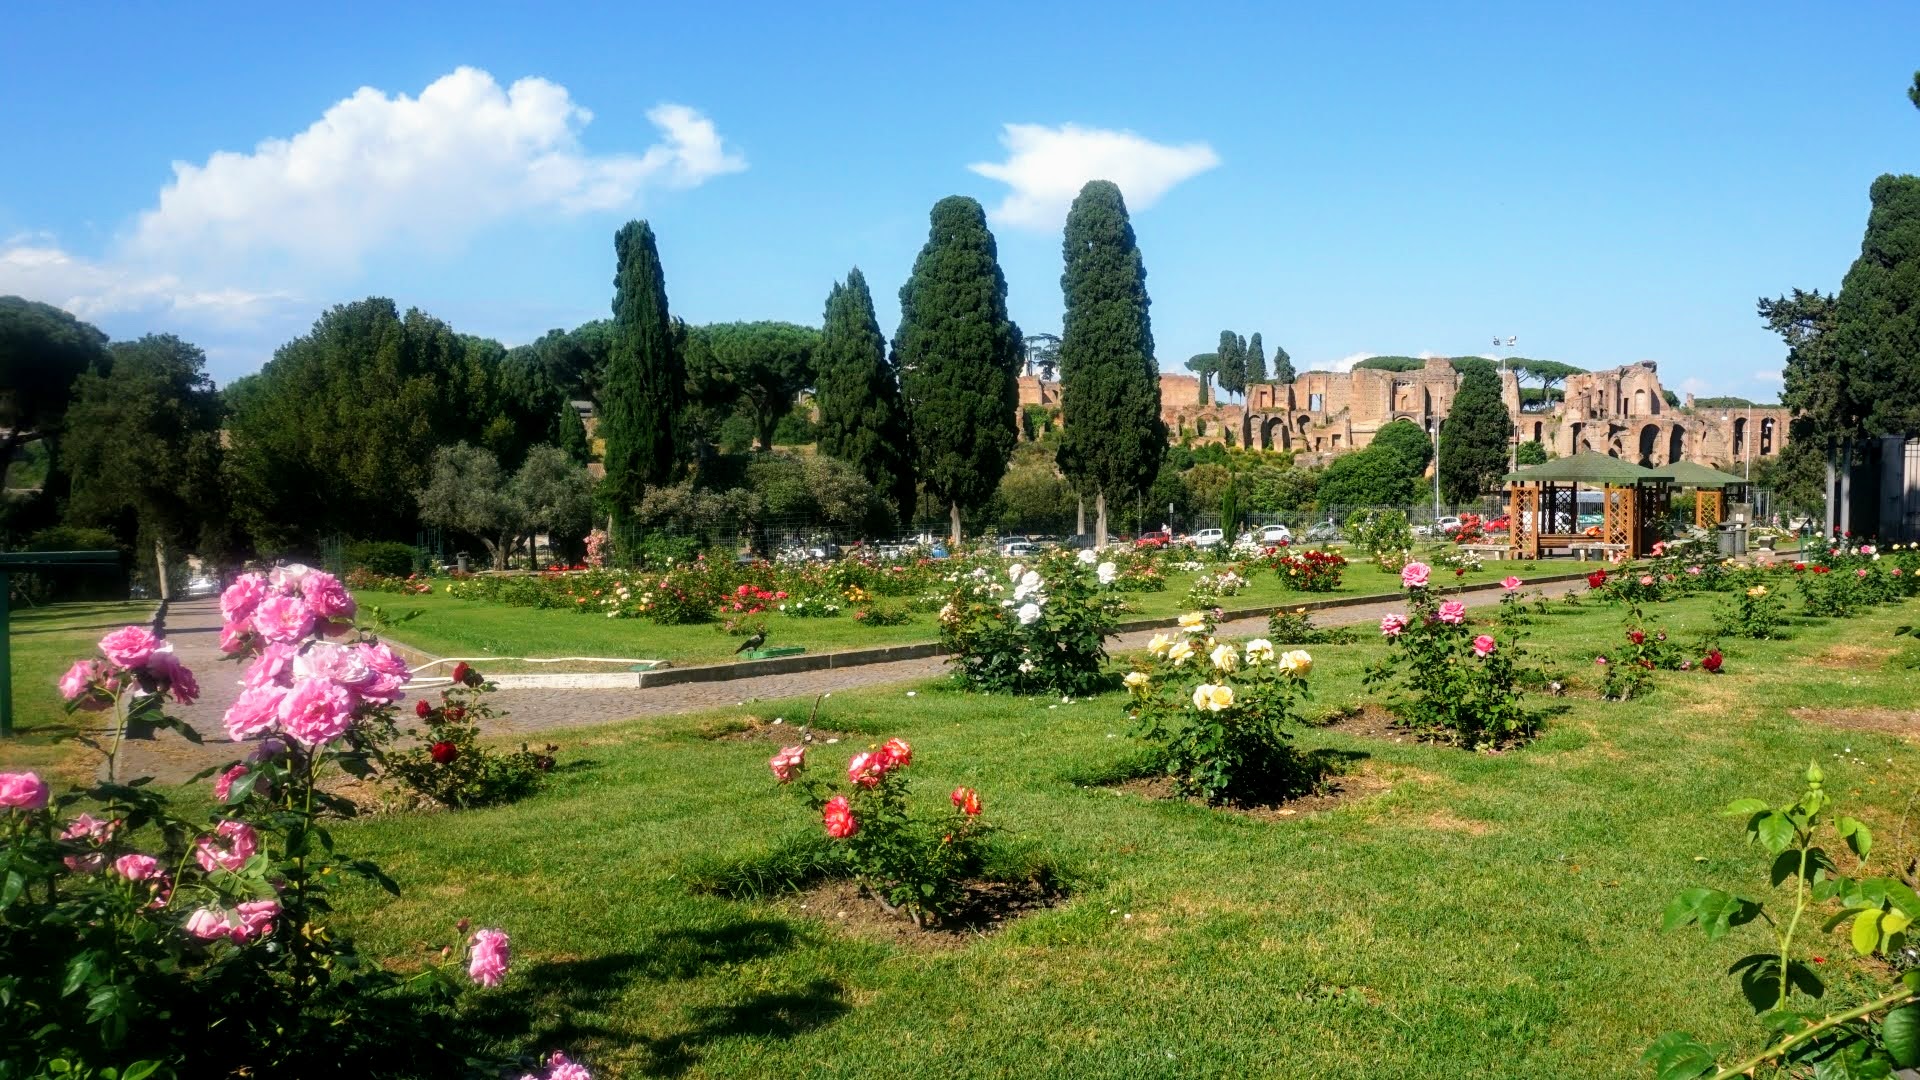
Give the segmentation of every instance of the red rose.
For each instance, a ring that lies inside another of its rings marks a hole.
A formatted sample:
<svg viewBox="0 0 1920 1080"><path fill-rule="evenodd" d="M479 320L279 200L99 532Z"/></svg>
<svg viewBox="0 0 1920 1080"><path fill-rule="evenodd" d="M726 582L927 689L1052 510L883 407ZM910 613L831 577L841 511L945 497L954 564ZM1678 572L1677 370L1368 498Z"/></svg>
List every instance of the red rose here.
<svg viewBox="0 0 1920 1080"><path fill-rule="evenodd" d="M1628 636L1629 640L1635 645L1639 645L1643 643L1645 639L1644 631L1637 629L1629 631Z"/></svg>
<svg viewBox="0 0 1920 1080"><path fill-rule="evenodd" d="M1607 579L1607 572L1603 570L1596 570L1588 575L1587 579L1590 587L1596 589L1602 587L1605 583Z"/></svg>
<svg viewBox="0 0 1920 1080"><path fill-rule="evenodd" d="M451 674L452 681L457 684L466 684L473 670L463 661L456 664Z"/></svg>
<svg viewBox="0 0 1920 1080"><path fill-rule="evenodd" d="M968 816L978 816L981 812L981 805L977 792L969 787L956 788L951 794L950 799L956 809Z"/></svg>
<svg viewBox="0 0 1920 1080"><path fill-rule="evenodd" d="M430 755L433 761L437 764L445 765L453 761L458 755L458 748L451 742L441 741L433 744L430 749Z"/></svg>
<svg viewBox="0 0 1920 1080"><path fill-rule="evenodd" d="M429 716L431 712L431 708L428 702L424 699L420 699L416 703L415 709L417 716L424 719Z"/></svg>
<svg viewBox="0 0 1920 1080"><path fill-rule="evenodd" d="M1723 664L1723 657L1721 652L1716 649L1709 652L1702 661L1702 668L1711 673L1719 673Z"/></svg>

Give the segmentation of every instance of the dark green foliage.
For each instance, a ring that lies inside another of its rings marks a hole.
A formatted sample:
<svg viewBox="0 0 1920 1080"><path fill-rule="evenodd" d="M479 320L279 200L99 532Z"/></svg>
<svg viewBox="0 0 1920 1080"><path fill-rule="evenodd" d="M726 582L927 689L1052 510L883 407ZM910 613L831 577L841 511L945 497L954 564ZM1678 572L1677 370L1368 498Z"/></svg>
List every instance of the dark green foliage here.
<svg viewBox="0 0 1920 1080"><path fill-rule="evenodd" d="M709 404L740 403L751 414L757 447L764 452L772 448L775 428L792 407L798 393L813 383L820 333L811 328L783 322L763 321L712 325L688 328L684 358L690 395Z"/></svg>
<svg viewBox="0 0 1920 1080"><path fill-rule="evenodd" d="M1883 175L1872 184L1870 215L1860 255L1845 276L1832 318L1844 406L1826 433L1840 435L1860 433L1871 436L1920 433L1920 307L1920 177ZM1789 397L1796 396L1790 383Z"/></svg>
<svg viewBox="0 0 1920 1080"><path fill-rule="evenodd" d="M1698 397L1693 401L1694 408L1713 409L1732 409L1750 407L1775 408L1780 406L1776 403L1761 403L1739 396L1716 396L1712 397Z"/></svg>
<svg viewBox="0 0 1920 1080"><path fill-rule="evenodd" d="M1063 436L1057 460L1073 489L1105 498L1104 511L1146 489L1159 470L1167 438L1160 402L1144 265L1119 187L1107 181L1091 181L1077 195L1066 221L1063 245L1064 334L1061 348ZM1105 512L1096 521L1096 534L1104 538Z"/></svg>
<svg viewBox="0 0 1920 1080"><path fill-rule="evenodd" d="M1419 501L1422 486L1419 472L1407 470L1405 458L1393 451L1370 446L1366 449L1337 456L1321 473L1317 496L1319 506L1326 509L1366 506L1398 506Z"/></svg>
<svg viewBox="0 0 1920 1080"><path fill-rule="evenodd" d="M1199 377L1198 397L1197 404L1204 406L1210 404L1210 388L1212 381L1220 369L1220 356L1212 352L1197 354L1189 358L1185 366Z"/></svg>
<svg viewBox="0 0 1920 1080"><path fill-rule="evenodd" d="M952 195L932 208L930 234L900 295L901 321L892 349L911 423L917 473L931 495L948 507L954 531L958 531L961 511L978 508L993 496L1017 438L1018 375L1023 353L1022 336L1006 312L1006 281L997 262L997 247L979 203L971 198Z"/></svg>
<svg viewBox="0 0 1920 1080"><path fill-rule="evenodd" d="M1231 331L1222 331L1216 352L1220 359L1218 382L1221 391L1235 395L1243 394L1247 383L1247 341Z"/></svg>
<svg viewBox="0 0 1920 1080"><path fill-rule="evenodd" d="M225 500L220 478L220 403L205 369L203 351L168 334L113 345L105 373L84 372L75 383L63 456L73 477L68 516L73 523L108 528L119 538L119 546L149 549L154 540L198 550L224 548Z"/></svg>
<svg viewBox="0 0 1920 1080"><path fill-rule="evenodd" d="M1278 383L1290 383L1296 378L1296 373L1292 365L1290 357L1284 348L1276 346L1273 353L1271 381Z"/></svg>
<svg viewBox="0 0 1920 1080"><path fill-rule="evenodd" d="M1431 439L1417 424L1405 419L1390 422L1379 429L1367 449L1395 455L1401 463L1400 471L1411 476L1417 476L1424 472L1432 458L1433 448Z"/></svg>
<svg viewBox="0 0 1920 1080"><path fill-rule="evenodd" d="M1490 367L1467 369L1439 436L1439 477L1443 497L1454 503L1466 503L1497 484L1499 477L1507 471L1508 450L1512 435L1512 422L1501 399L1499 380Z"/></svg>
<svg viewBox="0 0 1920 1080"><path fill-rule="evenodd" d="M816 362L815 400L819 413L818 450L854 466L893 507L901 523L910 521L916 496L908 421L898 373L890 361L863 273L855 267L844 282L835 284L827 301Z"/></svg>
<svg viewBox="0 0 1920 1080"><path fill-rule="evenodd" d="M1519 444L1516 450L1516 459L1517 465L1522 467L1533 465L1543 464L1550 459L1546 448L1541 442L1530 440Z"/></svg>
<svg viewBox="0 0 1920 1080"><path fill-rule="evenodd" d="M558 422L559 446L577 464L585 465L591 461L591 445L583 419L578 410L570 402L562 403Z"/></svg>
<svg viewBox="0 0 1920 1080"><path fill-rule="evenodd" d="M60 433L75 381L83 372L105 370L107 335L55 307L14 296L0 297L0 392L0 461L10 460L16 447L40 437L55 437Z"/></svg>
<svg viewBox="0 0 1920 1080"><path fill-rule="evenodd" d="M383 576L404 578L414 571L417 550L411 545L392 541L359 541L347 545L342 556L346 570L363 569Z"/></svg>
<svg viewBox="0 0 1920 1080"><path fill-rule="evenodd" d="M1062 339L1056 335L1043 333L1028 336L1025 340L1027 362L1036 374L1044 381L1053 381L1058 371L1060 350L1062 345Z"/></svg>
<svg viewBox="0 0 1920 1080"><path fill-rule="evenodd" d="M389 299L372 298L330 310L303 336L281 347L258 375L237 381L224 394L229 408L227 470L236 516L257 545L270 552L312 546L341 531L410 540L418 529L413 492L425 483L429 460L436 446L465 439L481 441L475 403L457 392L467 344L444 323L414 309L402 319Z"/></svg>
<svg viewBox="0 0 1920 1080"><path fill-rule="evenodd" d="M1246 377L1246 384L1256 384L1268 382L1267 364L1261 334L1255 331L1248 340L1245 359Z"/></svg>
<svg viewBox="0 0 1920 1080"><path fill-rule="evenodd" d="M626 520L650 488L668 483L674 475L677 451L675 433L687 381L670 314L654 233L645 221L631 221L621 228L615 238L617 261L612 342L600 405L606 502L618 520Z"/></svg>

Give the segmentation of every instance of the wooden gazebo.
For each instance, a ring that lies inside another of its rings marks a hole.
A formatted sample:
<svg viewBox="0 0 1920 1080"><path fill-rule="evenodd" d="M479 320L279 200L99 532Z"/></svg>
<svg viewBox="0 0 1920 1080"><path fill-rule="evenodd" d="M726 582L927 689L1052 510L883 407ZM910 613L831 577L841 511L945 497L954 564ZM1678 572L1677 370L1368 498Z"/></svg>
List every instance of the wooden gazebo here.
<svg viewBox="0 0 1920 1080"><path fill-rule="evenodd" d="M1672 475L1675 485L1695 490L1694 526L1704 529L1715 529L1726 520L1726 504L1730 494L1736 495L1750 483L1747 479L1690 461L1681 461L1665 467L1664 471Z"/></svg>
<svg viewBox="0 0 1920 1080"><path fill-rule="evenodd" d="M1648 554L1655 536L1648 525L1666 513L1672 476L1603 454L1589 451L1518 470L1506 476L1509 498L1509 545L1512 558L1535 559L1556 549L1633 556ZM1603 491L1603 521L1595 535L1579 526L1579 488Z"/></svg>

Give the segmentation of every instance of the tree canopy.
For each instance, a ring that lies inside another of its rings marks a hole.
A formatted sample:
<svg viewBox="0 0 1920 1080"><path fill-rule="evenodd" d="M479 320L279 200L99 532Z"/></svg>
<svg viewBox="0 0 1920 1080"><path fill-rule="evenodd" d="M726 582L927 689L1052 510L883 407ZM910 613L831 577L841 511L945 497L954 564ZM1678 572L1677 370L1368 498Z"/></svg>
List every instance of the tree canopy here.
<svg viewBox="0 0 1920 1080"><path fill-rule="evenodd" d="M1188 370L1195 373L1199 380L1197 405L1205 406L1210 404L1210 390L1212 381L1220 369L1220 359L1218 354L1210 352L1193 355L1184 363Z"/></svg>
<svg viewBox="0 0 1920 1080"><path fill-rule="evenodd" d="M616 518L624 520L642 500L647 488L671 481L677 461L676 429L685 395L686 378L677 337L669 312L663 273L653 232L645 221L630 221L614 237L617 260L611 342L601 403L601 435L604 440L605 498Z"/></svg>
<svg viewBox="0 0 1920 1080"><path fill-rule="evenodd" d="M45 437L58 438L76 380L84 372L106 370L108 336L57 307L12 296L0 296L0 430L0 461L9 461L20 445Z"/></svg>
<svg viewBox="0 0 1920 1080"><path fill-rule="evenodd" d="M892 346L912 427L917 473L930 495L948 507L953 535L957 542L963 510L977 509L993 496L1017 438L1018 375L1022 359L1022 334L1007 314L1005 278L997 261L997 247L979 202L961 195L940 200L930 212L930 234L900 295L901 321Z"/></svg>
<svg viewBox="0 0 1920 1080"><path fill-rule="evenodd" d="M1508 468L1508 448L1512 435L1512 421L1501 398L1500 381L1490 367L1467 369L1439 434L1439 477L1442 495L1451 503L1465 503L1494 486Z"/></svg>
<svg viewBox="0 0 1920 1080"><path fill-rule="evenodd" d="M1285 349L1279 346L1275 346L1272 356L1272 366L1271 381L1278 383L1289 383L1295 381L1296 373L1289 355Z"/></svg>
<svg viewBox="0 0 1920 1080"><path fill-rule="evenodd" d="M1870 212L1860 254L1844 277L1832 317L1838 381L1830 389L1842 399L1828 413L1835 425L1828 434L1920 435L1920 307L1920 177L1883 175L1872 184Z"/></svg>
<svg viewBox="0 0 1920 1080"><path fill-rule="evenodd" d="M1255 331L1248 340L1245 359L1246 381L1250 385L1268 382L1267 362L1261 334Z"/></svg>
<svg viewBox="0 0 1920 1080"><path fill-rule="evenodd" d="M1217 382L1222 391L1234 395L1244 394L1247 383L1247 342L1232 331L1222 331L1216 353L1219 359Z"/></svg>
<svg viewBox="0 0 1920 1080"><path fill-rule="evenodd" d="M756 443L761 451L772 450L775 426L792 408L798 393L815 382L815 354L820 342L820 331L786 322L760 321L717 324L687 328L685 366L690 394L712 404L744 400L751 415Z"/></svg>
<svg viewBox="0 0 1920 1080"><path fill-rule="evenodd" d="M886 341L878 325L869 288L861 270L853 268L844 283L836 283L827 300L816 358L815 401L819 411L818 449L856 468L891 506L899 523L910 523L916 500L910 432L899 376L887 354Z"/></svg>

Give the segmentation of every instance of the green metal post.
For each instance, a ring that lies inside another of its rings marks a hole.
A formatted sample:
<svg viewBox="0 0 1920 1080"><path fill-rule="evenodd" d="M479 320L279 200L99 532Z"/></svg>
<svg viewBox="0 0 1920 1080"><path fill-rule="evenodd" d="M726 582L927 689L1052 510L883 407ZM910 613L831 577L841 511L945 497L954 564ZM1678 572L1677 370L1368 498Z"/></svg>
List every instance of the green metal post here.
<svg viewBox="0 0 1920 1080"><path fill-rule="evenodd" d="M13 707L11 691L10 638L10 574L0 570L0 738L10 738L13 733Z"/></svg>

